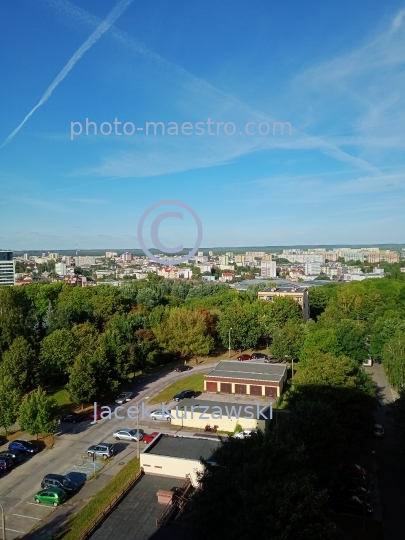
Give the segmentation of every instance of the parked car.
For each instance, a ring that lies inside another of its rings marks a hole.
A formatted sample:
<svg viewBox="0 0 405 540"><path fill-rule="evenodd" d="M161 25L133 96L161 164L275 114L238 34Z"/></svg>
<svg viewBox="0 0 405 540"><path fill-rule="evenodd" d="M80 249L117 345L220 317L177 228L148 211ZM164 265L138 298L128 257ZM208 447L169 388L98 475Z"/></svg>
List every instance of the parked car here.
<svg viewBox="0 0 405 540"><path fill-rule="evenodd" d="M7 450L0 452L0 459L2 459L5 457L10 458L12 459L14 464L20 463L23 459L23 455L18 451Z"/></svg>
<svg viewBox="0 0 405 540"><path fill-rule="evenodd" d="M264 359L268 358L268 355L259 352L255 352L251 355L251 359Z"/></svg>
<svg viewBox="0 0 405 540"><path fill-rule="evenodd" d="M377 437L383 437L385 436L385 432L383 426L380 424L375 424L374 427L374 436Z"/></svg>
<svg viewBox="0 0 405 540"><path fill-rule="evenodd" d="M62 415L59 419L60 422L65 423L76 423L81 422L85 419L84 415L77 413L73 412L65 415Z"/></svg>
<svg viewBox="0 0 405 540"><path fill-rule="evenodd" d="M93 410L89 416L91 420L100 420L101 418L101 407L97 407L96 410L96 414L94 414L94 407Z"/></svg>
<svg viewBox="0 0 405 540"><path fill-rule="evenodd" d="M341 497L337 497L331 504L332 509L338 512L342 512L347 513L361 515L365 512L369 516L373 514L373 510L370 504L365 501L363 501L358 497L354 495L342 495Z"/></svg>
<svg viewBox="0 0 405 540"><path fill-rule="evenodd" d="M159 434L159 432L153 432L150 434L144 434L142 441L142 442L146 444L150 444Z"/></svg>
<svg viewBox="0 0 405 540"><path fill-rule="evenodd" d="M1 460L6 462L8 469L10 469L14 467L14 462L12 458L7 456L4 456L0 457Z"/></svg>
<svg viewBox="0 0 405 540"><path fill-rule="evenodd" d="M51 504L56 507L66 501L67 497L67 493L63 489L55 487L49 487L38 492L35 496L35 502L39 504L40 503Z"/></svg>
<svg viewBox="0 0 405 540"><path fill-rule="evenodd" d="M238 362L239 361L244 361L252 359L250 358L252 357L248 354L243 354L237 357Z"/></svg>
<svg viewBox="0 0 405 540"><path fill-rule="evenodd" d="M117 431L113 433L113 437L117 440L122 440L135 441L142 440L143 436L143 434L139 432L138 436L138 431L133 429L128 428L124 428Z"/></svg>
<svg viewBox="0 0 405 540"><path fill-rule="evenodd" d="M115 401L115 403L119 404L123 404L131 400L133 396L133 393L131 392L122 392Z"/></svg>
<svg viewBox="0 0 405 540"><path fill-rule="evenodd" d="M196 396L196 392L193 390L185 390L177 394L173 397L173 400L178 401L188 398L195 398Z"/></svg>
<svg viewBox="0 0 405 540"><path fill-rule="evenodd" d="M372 357L373 362L377 364L381 364L382 362L381 358L379 357Z"/></svg>
<svg viewBox="0 0 405 540"><path fill-rule="evenodd" d="M32 442L21 440L15 440L11 442L10 441L8 448L8 449L13 451L16 450L22 453L22 454L31 455L36 454L38 451L38 447L33 444Z"/></svg>
<svg viewBox="0 0 405 540"><path fill-rule="evenodd" d="M362 365L365 367L372 367L373 365L373 358L371 357L366 358L368 359L363 360Z"/></svg>
<svg viewBox="0 0 405 540"><path fill-rule="evenodd" d="M251 436L252 434L257 433L257 430L243 430L233 435L234 438L239 439L244 439Z"/></svg>
<svg viewBox="0 0 405 540"><path fill-rule="evenodd" d="M110 443L106 443L102 442L97 445L93 445L88 448L87 451L87 455L92 458L94 454L96 458L98 457L102 457L103 459L107 459L113 456L114 452L114 445Z"/></svg>
<svg viewBox="0 0 405 540"><path fill-rule="evenodd" d="M266 363L281 363L282 361L281 359L272 357L270 356L266 356L268 357L264 359L265 364Z"/></svg>
<svg viewBox="0 0 405 540"><path fill-rule="evenodd" d="M1 459L0 460L0 471L3 472L4 472L12 468L9 464L9 462L7 458L3 458Z"/></svg>
<svg viewBox="0 0 405 540"><path fill-rule="evenodd" d="M47 474L41 482L41 489L52 488L59 488L63 490L68 493L73 493L78 490L78 485L74 482L68 477L63 475L55 474Z"/></svg>
<svg viewBox="0 0 405 540"><path fill-rule="evenodd" d="M156 410L150 413L150 417L154 420L167 420L167 421L171 420L171 416L165 413L161 410Z"/></svg>
<svg viewBox="0 0 405 540"><path fill-rule="evenodd" d="M191 369L191 367L186 365L179 365L174 368L175 373L176 372L182 372L187 371Z"/></svg>

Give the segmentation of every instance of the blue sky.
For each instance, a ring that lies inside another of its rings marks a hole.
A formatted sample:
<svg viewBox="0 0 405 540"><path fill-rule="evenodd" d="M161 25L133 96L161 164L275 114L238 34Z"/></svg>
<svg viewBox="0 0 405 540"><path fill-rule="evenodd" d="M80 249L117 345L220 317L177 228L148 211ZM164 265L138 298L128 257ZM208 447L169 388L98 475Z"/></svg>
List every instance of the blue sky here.
<svg viewBox="0 0 405 540"><path fill-rule="evenodd" d="M178 200L194 208L204 229L202 246L381 243L404 243L405 217L405 1L343 0L339 2L252 0L157 0L148 3L137 0L15 0L0 4L0 248L22 249L121 248L138 248L137 225L144 212L159 201ZM186 211L183 220L167 219L160 226L160 238L167 246L194 245L197 227ZM213 121L215 135L145 135L145 122L182 123L208 122ZM71 136L71 121L85 125L86 118L98 124L98 135ZM113 123L115 119L143 128L132 135L115 135ZM156 209L146 221L145 242L150 245L150 222L161 211L180 211L177 206ZM290 122L292 135L272 133L273 122ZM112 124L113 134L102 136L99 131L103 121ZM224 134L222 124L217 132L217 122L229 122L228 131L236 130L233 136ZM258 124L271 127L270 135L257 135ZM256 135L246 135L245 123L254 122L248 129Z"/></svg>

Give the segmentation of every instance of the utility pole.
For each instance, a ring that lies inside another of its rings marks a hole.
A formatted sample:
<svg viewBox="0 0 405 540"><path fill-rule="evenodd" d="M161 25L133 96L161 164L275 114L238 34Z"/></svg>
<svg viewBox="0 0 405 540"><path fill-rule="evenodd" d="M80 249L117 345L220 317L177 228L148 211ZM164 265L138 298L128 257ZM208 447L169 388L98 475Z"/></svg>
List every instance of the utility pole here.
<svg viewBox="0 0 405 540"><path fill-rule="evenodd" d="M228 349L228 358L230 358L231 344L231 334L232 328L230 328L229 331Z"/></svg>
<svg viewBox="0 0 405 540"><path fill-rule="evenodd" d="M3 540L6 540L5 523L5 517L4 510L1 504L0 506L2 513L2 536Z"/></svg>

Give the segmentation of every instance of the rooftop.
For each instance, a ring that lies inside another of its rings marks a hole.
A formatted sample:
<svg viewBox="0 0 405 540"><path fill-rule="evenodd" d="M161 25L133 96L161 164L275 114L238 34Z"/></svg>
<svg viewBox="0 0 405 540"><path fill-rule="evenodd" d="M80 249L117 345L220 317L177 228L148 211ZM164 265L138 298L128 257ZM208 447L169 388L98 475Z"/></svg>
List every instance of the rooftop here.
<svg viewBox="0 0 405 540"><path fill-rule="evenodd" d="M249 362L232 361L226 360L224 361L220 361L217 366L205 376L209 376L227 378L235 378L255 380L262 380L274 382L280 382L285 376L287 367L283 364L272 364Z"/></svg>
<svg viewBox="0 0 405 540"><path fill-rule="evenodd" d="M252 413L255 419L263 419L263 416L260 416L260 412L269 419L271 419L271 414L270 407L268 407L264 410L263 404L245 404L238 402L228 402L197 399L185 399L175 405L172 410L176 408L179 411L187 407L186 416L191 418L191 408L202 407L201 411L197 411L193 410L194 418L198 418L200 414L208 415L214 413L219 415L219 409L224 417L234 416L242 418L252 418Z"/></svg>
<svg viewBox="0 0 405 540"><path fill-rule="evenodd" d="M213 440L203 438L193 437L162 435L155 444L145 450L144 453L198 461L202 458L206 460L210 460L215 452L221 444L219 440Z"/></svg>
<svg viewBox="0 0 405 540"><path fill-rule="evenodd" d="M269 288L264 289L263 291L259 291L259 293L279 292L286 293L302 293L306 291L307 291L307 287L290 285L292 286L280 286Z"/></svg>

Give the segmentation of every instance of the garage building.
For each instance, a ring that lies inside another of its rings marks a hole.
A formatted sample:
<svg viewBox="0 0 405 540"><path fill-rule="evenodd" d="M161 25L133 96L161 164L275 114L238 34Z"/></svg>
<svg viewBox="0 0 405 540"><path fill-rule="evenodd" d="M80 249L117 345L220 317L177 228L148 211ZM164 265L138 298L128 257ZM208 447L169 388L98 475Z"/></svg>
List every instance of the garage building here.
<svg viewBox="0 0 405 540"><path fill-rule="evenodd" d="M233 432L238 424L244 429L259 429L263 430L267 428L272 418L272 410L270 406L264 403L241 404L241 403L201 400L198 398L194 399L185 399L181 401L172 408L170 412L173 417L171 424L177 426L204 429L206 425L217 426L217 429L221 431Z"/></svg>
<svg viewBox="0 0 405 540"><path fill-rule="evenodd" d="M287 379L287 367L283 364L271 364L255 362L250 362L230 361L224 360L219 362L217 366L204 377L204 392L210 392L259 396L279 397L282 392L284 384Z"/></svg>
<svg viewBox="0 0 405 540"><path fill-rule="evenodd" d="M198 472L202 472L204 468L200 462L200 458L215 463L215 459L214 455L221 443L219 439L199 437L160 434L144 451L140 456L140 465L146 474L152 474L184 479L189 477L194 487L198 484L197 476Z"/></svg>

